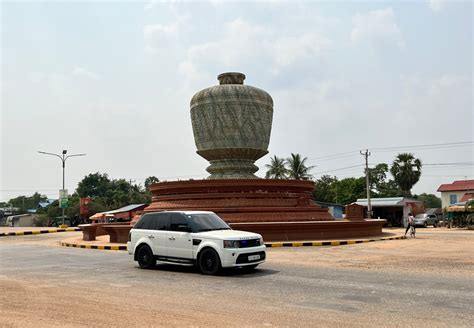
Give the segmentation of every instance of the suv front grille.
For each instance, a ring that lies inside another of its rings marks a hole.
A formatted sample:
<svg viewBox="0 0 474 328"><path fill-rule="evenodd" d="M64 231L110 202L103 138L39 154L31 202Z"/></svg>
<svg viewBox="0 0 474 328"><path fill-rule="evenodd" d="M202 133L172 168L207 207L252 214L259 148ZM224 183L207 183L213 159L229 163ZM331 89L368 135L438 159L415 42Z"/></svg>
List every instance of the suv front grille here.
<svg viewBox="0 0 474 328"><path fill-rule="evenodd" d="M264 260L266 255L265 252L261 251L263 252L257 252L241 254L237 257L236 264L244 264L248 263L257 262ZM251 255L260 255L260 259L249 261L248 258L249 256L253 256Z"/></svg>
<svg viewBox="0 0 474 328"><path fill-rule="evenodd" d="M239 248L244 248L260 246L260 239L250 239L248 240L240 240L239 243Z"/></svg>

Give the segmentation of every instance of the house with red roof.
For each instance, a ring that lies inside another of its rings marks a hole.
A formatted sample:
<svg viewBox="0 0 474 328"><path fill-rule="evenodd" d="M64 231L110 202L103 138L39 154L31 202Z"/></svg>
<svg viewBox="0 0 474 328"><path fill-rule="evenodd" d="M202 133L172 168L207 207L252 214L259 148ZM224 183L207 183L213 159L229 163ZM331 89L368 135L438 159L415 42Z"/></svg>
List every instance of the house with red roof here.
<svg viewBox="0 0 474 328"><path fill-rule="evenodd" d="M474 180L463 180L459 181L455 181L450 184L443 184L439 187L437 191L442 193L441 194L442 207L445 208L451 205L468 202L467 201L474 198Z"/></svg>

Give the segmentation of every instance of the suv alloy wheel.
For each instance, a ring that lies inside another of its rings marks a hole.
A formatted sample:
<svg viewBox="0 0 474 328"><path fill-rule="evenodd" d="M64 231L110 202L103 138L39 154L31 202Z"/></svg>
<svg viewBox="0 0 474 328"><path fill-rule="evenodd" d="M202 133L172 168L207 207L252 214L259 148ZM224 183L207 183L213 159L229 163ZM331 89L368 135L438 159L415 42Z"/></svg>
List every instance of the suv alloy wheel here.
<svg viewBox="0 0 474 328"><path fill-rule="evenodd" d="M140 268L145 269L151 269L156 265L156 261L151 250L148 246L145 245L140 248L137 255L138 261Z"/></svg>
<svg viewBox="0 0 474 328"><path fill-rule="evenodd" d="M219 256L213 249L209 248L203 250L199 257L198 266L200 270L203 274L210 275L214 275L218 273L221 267Z"/></svg>

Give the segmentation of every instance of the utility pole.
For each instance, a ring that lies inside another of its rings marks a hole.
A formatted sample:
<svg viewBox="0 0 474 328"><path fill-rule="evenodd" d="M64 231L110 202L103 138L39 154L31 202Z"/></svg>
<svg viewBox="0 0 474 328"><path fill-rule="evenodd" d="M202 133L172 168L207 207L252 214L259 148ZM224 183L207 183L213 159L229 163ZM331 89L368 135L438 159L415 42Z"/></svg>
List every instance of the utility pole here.
<svg viewBox="0 0 474 328"><path fill-rule="evenodd" d="M368 150L367 148L365 151L365 152L360 151L360 154L365 157L365 162L366 170L365 168L366 174L366 183L367 197L368 205L367 218L371 218L372 216L372 209L370 195L370 186L369 175L368 162L368 158L371 154Z"/></svg>

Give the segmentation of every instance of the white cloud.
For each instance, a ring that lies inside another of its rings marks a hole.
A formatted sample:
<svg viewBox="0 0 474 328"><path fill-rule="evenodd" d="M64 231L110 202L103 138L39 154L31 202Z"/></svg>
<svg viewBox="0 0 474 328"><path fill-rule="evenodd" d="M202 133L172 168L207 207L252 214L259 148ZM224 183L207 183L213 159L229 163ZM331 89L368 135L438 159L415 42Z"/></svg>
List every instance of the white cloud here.
<svg viewBox="0 0 474 328"><path fill-rule="evenodd" d="M251 24L240 17L225 24L222 32L216 40L192 46L187 50L187 58L179 64L179 72L191 81L198 77L202 82L202 72L212 72L216 66L221 70L229 69L233 70L250 67L266 67L267 71L273 74L279 74L281 70L302 61L309 60L323 53L331 44L330 40L317 32L311 31L297 35L283 35L279 29L270 29L265 26Z"/></svg>
<svg viewBox="0 0 474 328"><path fill-rule="evenodd" d="M76 77L84 77L90 79L96 80L100 79L100 76L97 74L86 69L82 67L75 67L72 72L72 75Z"/></svg>
<svg viewBox="0 0 474 328"><path fill-rule="evenodd" d="M353 17L353 28L351 34L351 40L355 43L368 43L373 46L377 47L381 45L394 43L401 48L405 47L404 40L401 32L396 22L394 12L391 7L384 9L371 11L364 15L358 14Z"/></svg>
<svg viewBox="0 0 474 328"><path fill-rule="evenodd" d="M430 8L433 12L441 12L444 8L446 6L447 2L446 0L429 0L428 3L428 4Z"/></svg>
<svg viewBox="0 0 474 328"><path fill-rule="evenodd" d="M145 11L149 11L154 9L157 5L162 4L169 5L173 5L180 2L179 0L148 0L150 1L146 2L144 7Z"/></svg>
<svg viewBox="0 0 474 328"><path fill-rule="evenodd" d="M168 24L170 25L156 24L151 24L143 26L143 32L145 43L145 51L149 53L155 53L162 49L166 49L166 44L176 38L179 31L179 27L178 23Z"/></svg>

